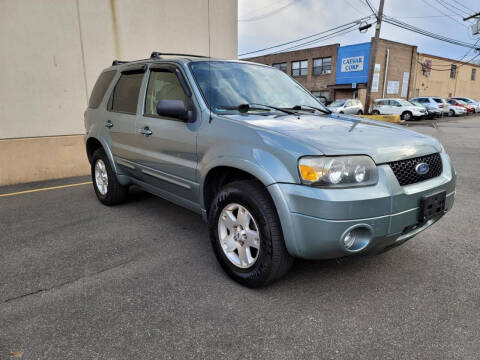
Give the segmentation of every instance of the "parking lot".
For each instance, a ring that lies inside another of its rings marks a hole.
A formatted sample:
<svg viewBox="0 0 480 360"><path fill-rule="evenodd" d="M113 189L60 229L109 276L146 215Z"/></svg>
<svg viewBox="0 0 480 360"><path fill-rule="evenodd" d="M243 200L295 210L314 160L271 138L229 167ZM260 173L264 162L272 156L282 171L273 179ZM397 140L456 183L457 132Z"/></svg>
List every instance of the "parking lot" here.
<svg viewBox="0 0 480 360"><path fill-rule="evenodd" d="M0 359L15 358L9 353L16 350L22 359L192 359L215 358L244 359L320 358L331 359L479 359L480 349L480 231L478 206L480 202L480 116L440 121L435 128L430 121L408 124L411 129L438 137L451 156L458 174L456 202L453 209L442 221L402 246L379 256L348 258L337 261L297 261L289 275L266 289L250 290L231 281L218 265L211 249L206 226L198 215L137 189L132 189L128 203L115 207L103 207L97 200L87 177L0 188L0 205ZM44 191L21 193L33 189L51 188Z"/></svg>

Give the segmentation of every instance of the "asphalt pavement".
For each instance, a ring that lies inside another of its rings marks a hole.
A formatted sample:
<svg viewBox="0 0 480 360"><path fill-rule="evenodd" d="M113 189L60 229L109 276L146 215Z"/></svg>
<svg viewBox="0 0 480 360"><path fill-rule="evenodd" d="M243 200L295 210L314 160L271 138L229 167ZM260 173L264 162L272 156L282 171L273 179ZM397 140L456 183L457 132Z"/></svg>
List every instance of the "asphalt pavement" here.
<svg viewBox="0 0 480 360"><path fill-rule="evenodd" d="M480 159L480 116L441 122L435 127L427 123L409 125L411 129L438 137L452 157L458 175L455 207L441 221L402 246L375 257L346 258L339 261L297 261L288 276L267 288L258 290L245 289L228 278L217 263L210 246L206 226L198 215L137 189L132 189L127 204L107 208L97 201L91 183L0 197L0 359L301 359L480 359ZM89 182L87 177L0 188L0 194Z"/></svg>

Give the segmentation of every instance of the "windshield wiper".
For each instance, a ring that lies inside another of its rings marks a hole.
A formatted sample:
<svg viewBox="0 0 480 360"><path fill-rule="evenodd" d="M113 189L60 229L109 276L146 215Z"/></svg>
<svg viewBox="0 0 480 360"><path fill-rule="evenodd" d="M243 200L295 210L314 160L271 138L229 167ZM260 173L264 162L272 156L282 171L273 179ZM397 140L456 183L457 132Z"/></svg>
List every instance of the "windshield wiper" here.
<svg viewBox="0 0 480 360"><path fill-rule="evenodd" d="M299 111L304 110L301 108L308 108L316 110L325 114L330 114L333 112L327 109L323 109L308 105L296 105L292 107L291 110L295 110Z"/></svg>
<svg viewBox="0 0 480 360"><path fill-rule="evenodd" d="M235 106L217 106L218 109L232 110L236 110L242 113L246 113L250 111L263 111L267 110L272 109L292 115L293 115L297 114L293 111L269 105L253 103L252 104L244 103L246 104L242 104ZM259 107L254 107L257 106Z"/></svg>

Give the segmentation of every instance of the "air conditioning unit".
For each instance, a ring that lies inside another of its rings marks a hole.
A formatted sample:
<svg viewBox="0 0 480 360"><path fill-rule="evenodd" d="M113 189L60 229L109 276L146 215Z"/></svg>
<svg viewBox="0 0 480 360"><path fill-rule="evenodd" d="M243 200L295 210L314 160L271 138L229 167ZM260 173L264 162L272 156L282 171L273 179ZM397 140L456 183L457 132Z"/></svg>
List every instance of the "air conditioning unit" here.
<svg viewBox="0 0 480 360"><path fill-rule="evenodd" d="M321 74L330 74L331 72L331 70L322 70Z"/></svg>

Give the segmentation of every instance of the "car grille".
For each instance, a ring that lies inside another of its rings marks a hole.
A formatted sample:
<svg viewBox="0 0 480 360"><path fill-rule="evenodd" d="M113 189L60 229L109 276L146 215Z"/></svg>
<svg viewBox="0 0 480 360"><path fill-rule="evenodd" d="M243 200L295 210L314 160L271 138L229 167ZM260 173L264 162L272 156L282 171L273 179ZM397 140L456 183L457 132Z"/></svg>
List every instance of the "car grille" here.
<svg viewBox="0 0 480 360"><path fill-rule="evenodd" d="M401 186L412 184L433 178L441 175L443 169L441 157L438 152L430 155L404 160L397 161L388 163L395 175ZM429 171L423 175L417 174L415 167L421 163L427 163L429 166Z"/></svg>

